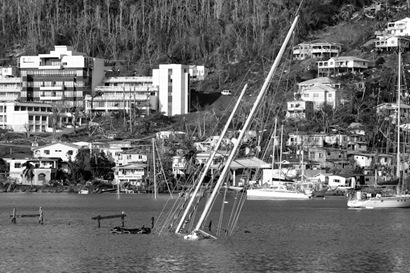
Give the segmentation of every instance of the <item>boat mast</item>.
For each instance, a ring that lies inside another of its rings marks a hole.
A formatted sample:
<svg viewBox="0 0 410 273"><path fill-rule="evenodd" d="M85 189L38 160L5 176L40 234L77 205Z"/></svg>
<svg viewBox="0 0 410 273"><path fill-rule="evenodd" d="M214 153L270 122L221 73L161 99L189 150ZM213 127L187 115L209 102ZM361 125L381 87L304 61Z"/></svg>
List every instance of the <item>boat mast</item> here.
<svg viewBox="0 0 410 273"><path fill-rule="evenodd" d="M398 61L398 85L397 104L398 108L397 109L397 155L397 162L396 175L399 179L399 184L400 182L400 133L400 119L401 115L400 111L401 105L400 107L401 99L401 78L401 49L399 44Z"/></svg>
<svg viewBox="0 0 410 273"><path fill-rule="evenodd" d="M273 139L273 143L272 147L273 145L272 158L272 169L271 180L271 184L273 184L274 167L275 159L275 144L277 143L275 143L277 131L277 117L276 115L275 120L274 131L272 139Z"/></svg>
<svg viewBox="0 0 410 273"><path fill-rule="evenodd" d="M153 172L154 192L154 199L158 198L157 197L157 189L156 172L156 166L155 149L155 140L156 139L152 138L152 148L153 164Z"/></svg>
<svg viewBox="0 0 410 273"><path fill-rule="evenodd" d="M175 231L175 233L180 233L181 228L190 209L191 208L195 198L210 167L216 154L216 153L220 146L225 135L234 116L234 115L238 108L247 88L247 84L246 84L243 89L239 97L229 118L219 138L217 143L213 149L213 150L205 166L201 176L197 183L194 191L191 196L190 200L183 214Z"/></svg>
<svg viewBox="0 0 410 273"><path fill-rule="evenodd" d="M283 141L283 123L281 126L281 131L280 146L280 153L279 157L280 155L279 162L280 160L279 165L279 170L281 176L282 174L282 157L283 149L282 151L283 143L282 145Z"/></svg>
<svg viewBox="0 0 410 273"><path fill-rule="evenodd" d="M219 178L212 193L205 206L204 210L201 215L194 230L194 232L200 229L204 221L210 210L217 193L218 193L221 185L225 178L227 172L228 172L231 163L236 155L237 151L242 140L252 120L254 115L258 108L261 101L264 96L267 89L270 83L272 77L278 66L282 56L286 48L287 44L291 37L299 17L299 15L297 15L284 41L267 77L257 98L256 99L254 104L239 136L237 141L234 146L227 160Z"/></svg>

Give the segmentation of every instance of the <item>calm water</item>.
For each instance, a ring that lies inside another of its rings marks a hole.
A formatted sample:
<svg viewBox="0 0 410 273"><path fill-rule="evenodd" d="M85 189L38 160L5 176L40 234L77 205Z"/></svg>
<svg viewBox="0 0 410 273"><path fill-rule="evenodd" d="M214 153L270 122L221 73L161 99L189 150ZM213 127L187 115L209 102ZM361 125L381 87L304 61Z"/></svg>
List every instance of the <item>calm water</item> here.
<svg viewBox="0 0 410 273"><path fill-rule="evenodd" d="M347 209L345 199L340 197L301 201L246 201L233 237L214 240L186 241L174 235L114 235L109 232L111 228L121 223L120 219L103 220L99 229L92 216L117 214L123 211L127 214L126 227L138 227L144 224L149 226L151 216L159 216L169 196L161 196L155 200L149 195L121 195L119 200L115 194L90 195L58 194L0 193L0 199L0 272L410 272L410 210L402 209L370 210L359 210ZM44 212L44 225L38 225L37 218L17 218L17 224L12 224L9 217L14 207L20 212L34 212L41 206ZM210 218L219 219L214 213Z"/></svg>

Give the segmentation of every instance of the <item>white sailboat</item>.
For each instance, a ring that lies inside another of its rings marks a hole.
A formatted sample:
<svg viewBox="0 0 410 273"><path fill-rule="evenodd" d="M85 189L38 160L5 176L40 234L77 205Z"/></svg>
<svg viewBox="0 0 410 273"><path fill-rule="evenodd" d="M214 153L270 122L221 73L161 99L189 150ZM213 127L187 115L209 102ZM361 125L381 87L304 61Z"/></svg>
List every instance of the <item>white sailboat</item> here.
<svg viewBox="0 0 410 273"><path fill-rule="evenodd" d="M247 199L250 200L304 200L308 199L312 196L312 192L310 188L298 188L296 183L292 181L276 180L272 179L272 183L268 186L259 188L252 188L248 189L247 194ZM283 140L283 126L282 124L281 133L281 143ZM273 150L272 161L272 169L274 164L274 152ZM282 161L282 151L280 154L280 165ZM276 138L276 121L275 126L274 135ZM281 166L279 168L281 171Z"/></svg>
<svg viewBox="0 0 410 273"><path fill-rule="evenodd" d="M398 183L396 193L382 194L375 194L377 195L362 192L362 190L357 190L353 192L349 198L347 204L348 208L410 208L410 194L406 194L402 193L400 182ZM401 170L400 147L400 116L401 118L400 108L401 98L400 100L401 92L400 88L401 82L401 51L399 48L398 57L398 80L397 109L397 160L396 177L401 178L400 168Z"/></svg>

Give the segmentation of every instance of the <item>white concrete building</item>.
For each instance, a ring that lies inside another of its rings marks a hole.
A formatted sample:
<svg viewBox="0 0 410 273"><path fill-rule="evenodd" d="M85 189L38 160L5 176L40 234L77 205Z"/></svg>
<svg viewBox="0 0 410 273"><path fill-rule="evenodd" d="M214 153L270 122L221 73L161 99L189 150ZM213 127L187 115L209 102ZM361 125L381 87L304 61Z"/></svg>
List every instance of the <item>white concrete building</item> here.
<svg viewBox="0 0 410 273"><path fill-rule="evenodd" d="M116 111L123 111L130 113L131 109L138 109L138 116L145 116L150 114L150 113L158 110L158 86L153 86L153 77L140 77L133 76L129 77L111 77L104 79L102 83L95 87L96 93L99 92L99 95L92 97L89 95L86 96L86 111L101 112L106 113Z"/></svg>
<svg viewBox="0 0 410 273"><path fill-rule="evenodd" d="M115 164L118 166L125 165L133 163L147 163L148 158L146 154L142 154L141 152L131 151L124 151L118 155L119 156L115 158Z"/></svg>
<svg viewBox="0 0 410 273"><path fill-rule="evenodd" d="M391 22L387 23L387 26L386 31L389 35L396 36L410 36L410 18L408 17L405 18L394 22Z"/></svg>
<svg viewBox="0 0 410 273"><path fill-rule="evenodd" d="M189 68L187 65L175 64L161 64L158 69L153 69L153 85L158 86L159 94L159 111L167 116L171 116L185 114L189 112L190 95L189 88L190 84L189 77Z"/></svg>
<svg viewBox="0 0 410 273"><path fill-rule="evenodd" d="M61 128L68 124L72 124L73 120L73 117L71 113L53 113L53 108L50 104L26 102L8 101L4 102L0 101L0 128L12 130L15 132L28 132L32 133L49 132L54 132L53 123L55 118L55 124L57 132ZM76 121L80 126L82 123L82 118L78 117Z"/></svg>
<svg viewBox="0 0 410 273"><path fill-rule="evenodd" d="M204 80L208 73L209 69L207 68L203 65L190 65L189 68L190 79L194 81L197 80Z"/></svg>
<svg viewBox="0 0 410 273"><path fill-rule="evenodd" d="M114 167L114 178L115 184L119 183L121 184L125 183L129 183L136 186L141 186L144 181L144 179L147 175L147 166L146 164L138 163L130 163L132 164L123 165Z"/></svg>
<svg viewBox="0 0 410 273"><path fill-rule="evenodd" d="M17 182L17 183L27 185L42 185L46 184L55 179L56 179L56 175L58 166L58 158L39 158L35 159L31 158L20 159L8 158L3 159L10 165L9 177ZM23 171L27 168L23 164L29 161L33 168L33 177L32 181L23 176Z"/></svg>
<svg viewBox="0 0 410 273"><path fill-rule="evenodd" d="M395 50L399 48L408 50L410 47L410 39L405 37L392 36L390 37L380 37L379 40L375 41L375 46L376 50L381 51L388 51Z"/></svg>
<svg viewBox="0 0 410 273"><path fill-rule="evenodd" d="M55 143L39 147L36 147L32 149L34 158L39 158L39 157L43 158L61 158L63 162L74 161L78 151L81 147L70 143L66 143L58 142L59 143Z"/></svg>
<svg viewBox="0 0 410 273"><path fill-rule="evenodd" d="M0 101L14 101L19 99L21 94L22 86L21 78L19 77L0 77Z"/></svg>
<svg viewBox="0 0 410 273"><path fill-rule="evenodd" d="M84 53L75 52L72 47L66 46L55 46L55 49L48 54L40 54L37 56L24 56L20 57L20 71L22 79L22 84L21 101L52 103L62 105L69 107L84 107L84 98L86 94L94 94L94 88L100 83L104 76L104 59L87 57Z"/></svg>

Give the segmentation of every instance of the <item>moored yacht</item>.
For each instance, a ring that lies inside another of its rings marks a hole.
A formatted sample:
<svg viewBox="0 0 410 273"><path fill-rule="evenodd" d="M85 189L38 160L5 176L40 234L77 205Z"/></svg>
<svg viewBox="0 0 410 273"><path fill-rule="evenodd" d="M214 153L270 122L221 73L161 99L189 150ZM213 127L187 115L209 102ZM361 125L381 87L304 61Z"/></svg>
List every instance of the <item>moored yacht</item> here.
<svg viewBox="0 0 410 273"><path fill-rule="evenodd" d="M300 190L296 189L294 183L281 183L279 184L275 184L271 186L267 187L259 188L251 188L247 190L247 199L250 200L304 200L309 199L312 195L312 190L310 189Z"/></svg>
<svg viewBox="0 0 410 273"><path fill-rule="evenodd" d="M360 190L356 190L350 195L347 204L348 208L410 208L410 194L393 194L389 195L375 194L365 193Z"/></svg>

